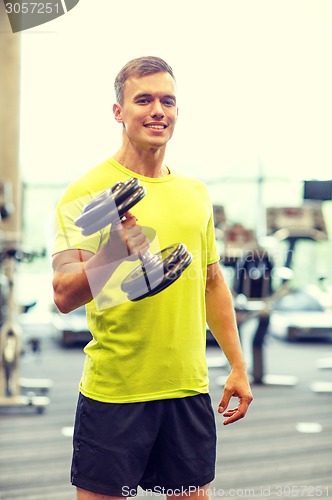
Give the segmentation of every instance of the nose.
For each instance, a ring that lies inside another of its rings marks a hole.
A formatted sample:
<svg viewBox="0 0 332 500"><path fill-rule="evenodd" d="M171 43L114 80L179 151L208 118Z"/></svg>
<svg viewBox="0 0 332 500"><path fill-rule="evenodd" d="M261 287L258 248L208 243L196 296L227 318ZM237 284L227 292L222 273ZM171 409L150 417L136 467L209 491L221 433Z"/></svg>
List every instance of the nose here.
<svg viewBox="0 0 332 500"><path fill-rule="evenodd" d="M159 100L155 99L157 100L153 101L153 102L151 110L151 117L155 118L158 117L159 119L163 117L164 117L164 112L162 104Z"/></svg>

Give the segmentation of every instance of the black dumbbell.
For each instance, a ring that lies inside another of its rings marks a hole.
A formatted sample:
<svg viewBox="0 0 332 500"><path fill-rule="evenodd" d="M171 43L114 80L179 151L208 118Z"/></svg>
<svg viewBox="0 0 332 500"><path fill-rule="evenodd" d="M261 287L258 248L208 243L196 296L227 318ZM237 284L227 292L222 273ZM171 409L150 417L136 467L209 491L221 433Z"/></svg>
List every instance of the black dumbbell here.
<svg viewBox="0 0 332 500"><path fill-rule="evenodd" d="M192 261L192 255L186 250L186 246L182 243L172 245L153 255L149 250L139 255L142 264L134 269L123 281L121 285L122 290L127 294L129 300L134 301L157 294L177 280ZM109 224L118 224L127 212L146 195L146 190L139 183L139 179L132 178L127 181L117 183L112 187L104 191L97 197L85 206L80 216L75 219L75 224L80 227L83 235L88 236L96 232Z"/></svg>

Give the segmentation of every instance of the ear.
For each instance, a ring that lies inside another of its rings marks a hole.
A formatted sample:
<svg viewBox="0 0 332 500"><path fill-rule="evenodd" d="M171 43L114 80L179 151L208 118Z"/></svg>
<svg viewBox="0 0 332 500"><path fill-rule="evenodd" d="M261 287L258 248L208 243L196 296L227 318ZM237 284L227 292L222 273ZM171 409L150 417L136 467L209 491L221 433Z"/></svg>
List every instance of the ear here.
<svg viewBox="0 0 332 500"><path fill-rule="evenodd" d="M113 112L115 120L119 123L121 123L123 122L122 118L122 114L121 107L118 103L115 103L113 106Z"/></svg>

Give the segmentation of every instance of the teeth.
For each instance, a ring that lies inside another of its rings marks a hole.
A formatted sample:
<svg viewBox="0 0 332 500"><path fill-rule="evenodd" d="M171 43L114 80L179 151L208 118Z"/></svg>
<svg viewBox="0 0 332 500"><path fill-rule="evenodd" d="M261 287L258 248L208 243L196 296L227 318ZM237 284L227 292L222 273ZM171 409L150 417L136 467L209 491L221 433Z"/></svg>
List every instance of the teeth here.
<svg viewBox="0 0 332 500"><path fill-rule="evenodd" d="M148 125L145 127L150 128L161 130L165 128L164 127L163 125Z"/></svg>

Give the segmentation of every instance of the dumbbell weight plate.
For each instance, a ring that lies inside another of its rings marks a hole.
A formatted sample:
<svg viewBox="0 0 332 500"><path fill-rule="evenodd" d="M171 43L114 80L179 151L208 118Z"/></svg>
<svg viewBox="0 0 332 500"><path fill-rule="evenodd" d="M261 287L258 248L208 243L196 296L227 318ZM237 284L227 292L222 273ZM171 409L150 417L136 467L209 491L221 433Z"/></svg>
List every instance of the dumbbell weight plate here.
<svg viewBox="0 0 332 500"><path fill-rule="evenodd" d="M149 296L155 295L169 286L177 280L192 261L192 255L186 249L185 244L175 244L164 249L154 255L153 263L146 265L142 264L133 270L123 281L121 285L122 290L128 295L128 299L132 301L137 301Z"/></svg>
<svg viewBox="0 0 332 500"><path fill-rule="evenodd" d="M132 178L125 182L118 182L111 188L104 191L97 197L87 204L84 208L81 215L74 220L75 224L83 229L81 231L84 236L88 236L100 230L109 224L118 223L128 210L129 210L145 196L146 192L145 188L139 185L138 179Z"/></svg>
<svg viewBox="0 0 332 500"><path fill-rule="evenodd" d="M118 211L120 219L124 216L127 211L128 211L134 206L145 196L146 192L145 188L141 186L139 186L136 191L131 194L127 199L123 199L125 200L116 206L118 206Z"/></svg>

